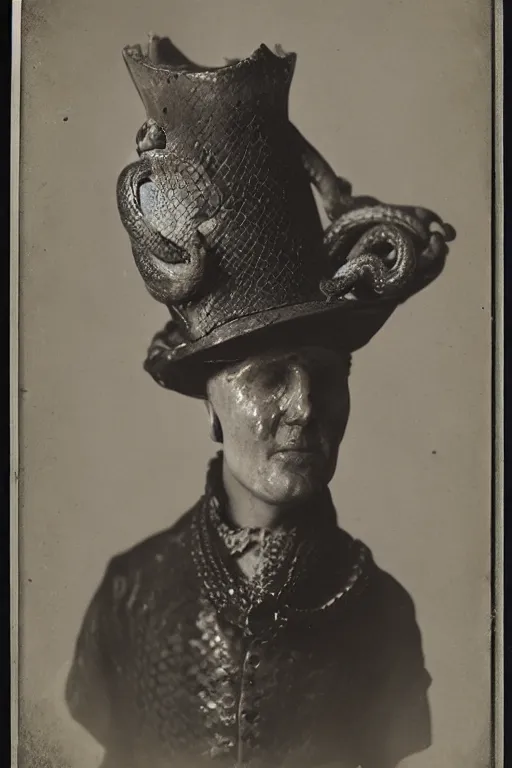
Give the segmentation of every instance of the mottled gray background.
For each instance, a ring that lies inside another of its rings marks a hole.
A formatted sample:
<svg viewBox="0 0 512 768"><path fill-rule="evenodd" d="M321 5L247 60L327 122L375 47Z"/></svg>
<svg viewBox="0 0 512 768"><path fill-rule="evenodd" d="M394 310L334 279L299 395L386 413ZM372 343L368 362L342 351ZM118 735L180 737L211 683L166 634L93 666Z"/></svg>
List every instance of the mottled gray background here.
<svg viewBox="0 0 512 768"><path fill-rule="evenodd" d="M489 725L490 378L490 257L491 112L489 3L482 0L91 0L24 0L21 201L21 575L22 695L30 733L25 742L42 757L26 765L94 765L94 747L86 735L69 721L62 703L62 687L82 615L110 556L174 521L201 493L206 461L213 451L202 405L159 389L140 367L148 341L165 320L165 311L149 298L134 267L126 235L118 220L114 194L117 174L134 155L134 135L145 116L120 54L123 45L144 40L148 30L169 36L194 59L213 66L250 53L262 42L299 53L290 104L291 118L360 194L371 194L391 202L424 205L438 211L459 231L443 278L398 311L378 337L355 357L352 378L352 415L332 489L342 525L370 545L379 564L399 579L415 598L432 685L433 747L406 763L413 768L485 768Z"/></svg>

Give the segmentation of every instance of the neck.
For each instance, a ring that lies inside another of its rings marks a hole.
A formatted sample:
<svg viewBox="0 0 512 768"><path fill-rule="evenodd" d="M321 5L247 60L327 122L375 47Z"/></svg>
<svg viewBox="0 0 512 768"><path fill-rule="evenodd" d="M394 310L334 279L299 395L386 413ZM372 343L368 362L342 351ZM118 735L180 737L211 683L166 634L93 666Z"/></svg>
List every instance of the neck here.
<svg viewBox="0 0 512 768"><path fill-rule="evenodd" d="M275 528L279 526L290 509L289 505L271 504L256 496L236 479L224 460L222 471L223 483L228 502L229 513L232 521L236 526L243 528Z"/></svg>

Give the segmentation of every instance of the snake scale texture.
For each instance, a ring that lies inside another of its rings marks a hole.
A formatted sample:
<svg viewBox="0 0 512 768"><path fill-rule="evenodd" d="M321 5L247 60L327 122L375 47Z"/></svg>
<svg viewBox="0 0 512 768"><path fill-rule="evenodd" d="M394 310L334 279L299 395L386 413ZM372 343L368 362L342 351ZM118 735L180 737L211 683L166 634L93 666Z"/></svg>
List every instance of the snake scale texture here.
<svg viewBox="0 0 512 768"><path fill-rule="evenodd" d="M158 300L167 304L180 304L192 297L204 283L208 264L208 237L218 225L218 218L230 213L223 210L223 195L208 173L209 157L205 148L202 162L188 162L180 157L174 146L167 144L165 133L155 120L149 118L137 133L136 141L139 160L124 169L118 180L117 198L120 215L131 241L135 261L150 293ZM396 296L406 292L415 275L430 268L447 253L446 243L455 237L455 231L431 211L423 208L385 204L373 198L353 196L350 183L337 175L328 163L290 122L290 133L309 181L317 190L330 223L324 234L323 245L329 271L320 278L320 290L329 300L357 296L360 289L381 296ZM142 185L152 181L166 192L168 209L158 227L142 212L140 192ZM158 48L154 43L149 45L147 56L158 66Z"/></svg>

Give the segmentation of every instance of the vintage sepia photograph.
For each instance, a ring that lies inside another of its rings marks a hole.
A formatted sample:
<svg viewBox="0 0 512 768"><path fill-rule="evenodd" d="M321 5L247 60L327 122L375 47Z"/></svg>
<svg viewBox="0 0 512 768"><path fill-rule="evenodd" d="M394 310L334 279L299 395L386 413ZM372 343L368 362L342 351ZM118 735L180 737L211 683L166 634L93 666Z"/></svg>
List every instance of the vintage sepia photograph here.
<svg viewBox="0 0 512 768"><path fill-rule="evenodd" d="M18 10L20 30L18 279L16 581L16 739L12 765L34 768L498 768L493 703L493 278L493 136L494 7L488 0L154 0L24 0Z"/></svg>

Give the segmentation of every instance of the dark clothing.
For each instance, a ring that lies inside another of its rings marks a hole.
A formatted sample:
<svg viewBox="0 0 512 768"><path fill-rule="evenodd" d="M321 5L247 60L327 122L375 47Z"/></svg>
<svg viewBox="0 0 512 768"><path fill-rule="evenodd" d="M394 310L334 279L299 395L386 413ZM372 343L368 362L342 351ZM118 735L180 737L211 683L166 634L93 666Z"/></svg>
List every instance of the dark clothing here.
<svg viewBox="0 0 512 768"><path fill-rule="evenodd" d="M431 680L424 667L422 649L412 601L401 585L375 565L367 548L338 528L329 493L300 515L282 550L273 543L268 550L269 566L257 588L250 588L218 533L212 512L222 509L222 494L211 475L203 498L172 527L113 559L84 619L67 688L67 698L71 713L107 750L102 768L193 768L204 766L264 768L321 768L324 764L344 768L391 768L407 755L430 745L430 719L426 692Z"/></svg>

